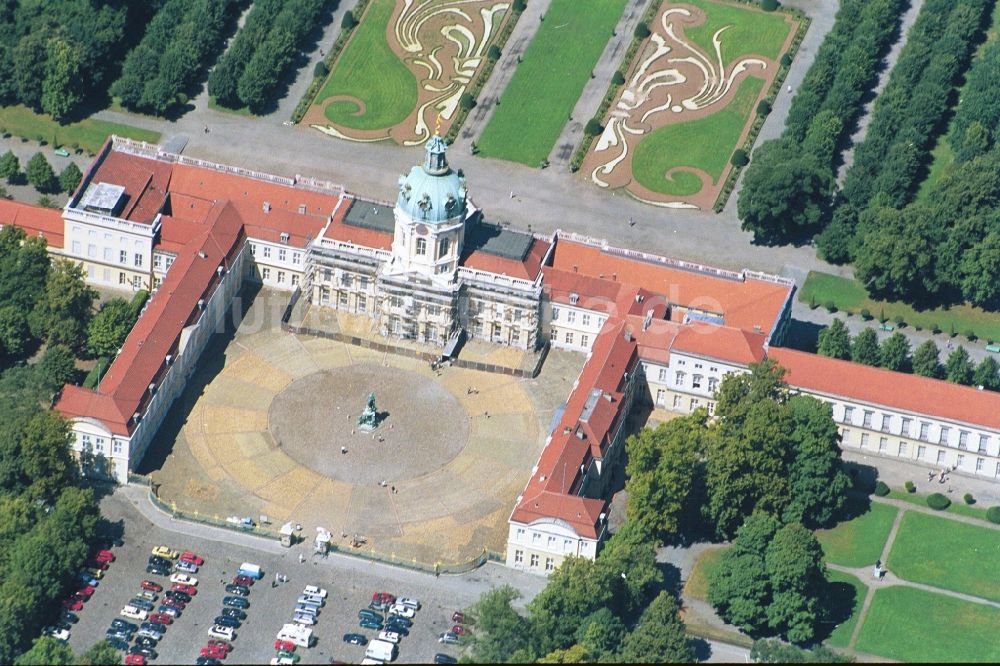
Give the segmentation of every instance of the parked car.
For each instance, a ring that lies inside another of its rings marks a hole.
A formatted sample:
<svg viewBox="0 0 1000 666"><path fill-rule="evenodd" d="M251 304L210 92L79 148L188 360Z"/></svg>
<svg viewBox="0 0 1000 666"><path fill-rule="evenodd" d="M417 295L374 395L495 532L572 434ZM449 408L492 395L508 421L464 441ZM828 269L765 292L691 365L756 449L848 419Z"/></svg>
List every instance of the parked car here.
<svg viewBox="0 0 1000 666"><path fill-rule="evenodd" d="M388 611L391 605L387 603L380 601L373 600L369 604L368 608L375 611L384 612Z"/></svg>
<svg viewBox="0 0 1000 666"><path fill-rule="evenodd" d="M86 585L75 592L75 595L78 598L89 599L93 595L96 590L93 586Z"/></svg>
<svg viewBox="0 0 1000 666"><path fill-rule="evenodd" d="M457 663L457 659L450 655L443 653L436 653L434 657L434 663L439 664L453 664Z"/></svg>
<svg viewBox="0 0 1000 666"><path fill-rule="evenodd" d="M269 662L271 666L294 666L294 662L291 658L277 657L272 658Z"/></svg>
<svg viewBox="0 0 1000 666"><path fill-rule="evenodd" d="M217 665L222 663L220 660L210 657L199 656L195 661L196 666L212 666Z"/></svg>
<svg viewBox="0 0 1000 666"><path fill-rule="evenodd" d="M130 654L136 654L141 655L147 659L154 659L157 657L157 653L154 649L140 646L133 646L129 651Z"/></svg>
<svg viewBox="0 0 1000 666"><path fill-rule="evenodd" d="M94 557L95 561L107 562L109 563L115 561L115 555L109 550L100 550Z"/></svg>
<svg viewBox="0 0 1000 666"><path fill-rule="evenodd" d="M140 584L140 586L143 590L147 590L158 593L162 592L164 588L160 584L153 581L148 580L143 580Z"/></svg>
<svg viewBox="0 0 1000 666"><path fill-rule="evenodd" d="M223 615L215 617L214 623L220 626L238 628L241 626L241 622L238 619Z"/></svg>
<svg viewBox="0 0 1000 666"><path fill-rule="evenodd" d="M164 568L169 570L174 563L170 560L161 556L153 555L148 558L148 563Z"/></svg>
<svg viewBox="0 0 1000 666"><path fill-rule="evenodd" d="M155 547L151 551L153 556L157 556L163 558L167 558L171 560L176 560L179 556L179 552L164 545L159 546Z"/></svg>
<svg viewBox="0 0 1000 666"><path fill-rule="evenodd" d="M275 650L282 650L290 652L294 652L296 648L296 644L289 640L276 639L274 645Z"/></svg>
<svg viewBox="0 0 1000 666"><path fill-rule="evenodd" d="M180 600L185 603L189 603L192 599L191 595L186 592L178 590L169 590L163 595L168 598Z"/></svg>
<svg viewBox="0 0 1000 666"><path fill-rule="evenodd" d="M228 596L223 598L223 604L227 606L244 609L248 608L251 605L247 599L237 596Z"/></svg>
<svg viewBox="0 0 1000 666"><path fill-rule="evenodd" d="M145 656L141 654L134 654L130 653L125 656L124 664L127 666L144 666L147 662Z"/></svg>
<svg viewBox="0 0 1000 666"><path fill-rule="evenodd" d="M96 587L99 583L98 579L95 578L88 573L84 572L80 572L78 575L77 580L87 586Z"/></svg>
<svg viewBox="0 0 1000 666"><path fill-rule="evenodd" d="M208 640L207 646L220 649L227 653L227 654L232 651L233 647L230 643L220 640L213 640ZM293 646L294 649L294 643Z"/></svg>
<svg viewBox="0 0 1000 666"><path fill-rule="evenodd" d="M145 599L147 601L154 602L158 599L158 595L154 592L149 590L143 590L136 595L139 598Z"/></svg>
<svg viewBox="0 0 1000 666"><path fill-rule="evenodd" d="M62 611L60 615L60 619L69 623L75 624L79 621L79 617L75 614L71 612L67 611Z"/></svg>
<svg viewBox="0 0 1000 666"><path fill-rule="evenodd" d="M196 586L190 584L180 583L175 583L170 587L171 591L184 593L192 597L197 595L198 591Z"/></svg>
<svg viewBox="0 0 1000 666"><path fill-rule="evenodd" d="M97 568L87 567L82 571L96 579L101 580L104 576L104 570Z"/></svg>
<svg viewBox="0 0 1000 666"><path fill-rule="evenodd" d="M199 567L193 563L181 560L178 560L174 566L175 570L188 573L197 573Z"/></svg>
<svg viewBox="0 0 1000 666"><path fill-rule="evenodd" d="M174 608L179 611L183 611L186 607L186 603L182 600L171 597L168 597L163 600L161 605L168 606Z"/></svg>
<svg viewBox="0 0 1000 666"><path fill-rule="evenodd" d="M357 633L348 633L343 635L343 642L352 644L357 645L363 646L367 644L367 639L364 635Z"/></svg>
<svg viewBox="0 0 1000 666"><path fill-rule="evenodd" d="M73 597L69 597L71 598L64 599L62 603L62 608L65 610L74 611L78 611L83 609L83 603L80 599Z"/></svg>
<svg viewBox="0 0 1000 666"><path fill-rule="evenodd" d="M190 551L184 551L180 556L180 561L188 562L195 565L201 567L204 563L204 558Z"/></svg>
<svg viewBox="0 0 1000 666"><path fill-rule="evenodd" d="M390 605L396 601L396 597L388 592L377 592L372 595L372 600L375 601L386 604L390 604Z"/></svg>
<svg viewBox="0 0 1000 666"><path fill-rule="evenodd" d="M380 614L368 609L362 609L358 611L358 618L361 619L368 618L375 621L379 622L383 622L385 618Z"/></svg>
<svg viewBox="0 0 1000 666"><path fill-rule="evenodd" d="M328 591L327 590L314 585L308 585L303 589L303 594L318 596L324 599L326 599L328 595Z"/></svg>
<svg viewBox="0 0 1000 666"><path fill-rule="evenodd" d="M395 600L395 605L408 607L415 611L420 610L421 604L417 599L408 597L400 597Z"/></svg>
<svg viewBox="0 0 1000 666"><path fill-rule="evenodd" d="M129 605L142 610L148 613L153 611L154 605L153 603L141 598L134 598L129 601Z"/></svg>
<svg viewBox="0 0 1000 666"><path fill-rule="evenodd" d="M85 562L85 567L102 571L107 571L109 567L109 563L105 562L100 562L96 560L92 559Z"/></svg>
<svg viewBox="0 0 1000 666"><path fill-rule="evenodd" d="M250 576L242 575L238 575L233 578L232 582L233 584L242 585L246 587L251 587L256 581L256 579Z"/></svg>
<svg viewBox="0 0 1000 666"><path fill-rule="evenodd" d="M413 623L411 619L407 618L397 615L389 615L386 620L386 623L389 623L401 626L408 627L406 628L412 627Z"/></svg>
<svg viewBox="0 0 1000 666"><path fill-rule="evenodd" d="M301 658L299 655L291 652L283 651L278 651L276 655L277 658L289 660L293 663L298 663Z"/></svg>
<svg viewBox="0 0 1000 666"><path fill-rule="evenodd" d="M158 641L162 639L162 633L152 629L140 629L137 633L137 637L148 637Z"/></svg>
<svg viewBox="0 0 1000 666"><path fill-rule="evenodd" d="M162 634L166 631L166 626L162 624L156 622L150 621L146 621L140 624L140 631L145 630L149 630L158 632Z"/></svg>
<svg viewBox="0 0 1000 666"><path fill-rule="evenodd" d="M391 622L387 622L384 626L384 629L398 634L401 636L409 636L409 628L395 624Z"/></svg>
<svg viewBox="0 0 1000 666"><path fill-rule="evenodd" d="M157 613L152 613L148 616L148 620L155 623L163 625L169 625L173 623L173 616L167 613L155 612Z"/></svg>
<svg viewBox="0 0 1000 666"><path fill-rule="evenodd" d="M107 637L106 639L109 644L116 649L120 651L127 651L129 647L128 640L116 637Z"/></svg>
<svg viewBox="0 0 1000 666"><path fill-rule="evenodd" d="M234 630L230 627L216 625L212 625L208 630L208 635L213 638L222 639L229 641L233 641L236 635Z"/></svg>
<svg viewBox="0 0 1000 666"><path fill-rule="evenodd" d="M128 642L132 639L132 633L111 628L106 631L105 636L107 640L122 640L126 645L126 650L128 646Z"/></svg>
<svg viewBox="0 0 1000 666"><path fill-rule="evenodd" d="M459 637L455 634L451 632L446 632L439 635L438 641L442 643L449 644L457 644L459 641Z"/></svg>
<svg viewBox="0 0 1000 666"><path fill-rule="evenodd" d="M456 611L452 615L452 621L458 623L465 623L465 616L463 612Z"/></svg>
<svg viewBox="0 0 1000 666"><path fill-rule="evenodd" d="M297 604L295 608L294 607L294 612L298 613L300 612L309 614L317 617L320 612L318 608L312 605L306 604Z"/></svg>
<svg viewBox="0 0 1000 666"><path fill-rule="evenodd" d="M383 640L392 643L399 643L400 638L400 634L396 633L397 632L383 630L379 632L378 636L379 640Z"/></svg>
<svg viewBox="0 0 1000 666"><path fill-rule="evenodd" d="M182 610L170 604L164 603L159 606L156 610L157 613L162 614L168 615L173 618L181 617Z"/></svg>
<svg viewBox="0 0 1000 666"><path fill-rule="evenodd" d="M246 597L249 596L250 591L248 587L236 584L229 584L225 586L225 591L230 594Z"/></svg>
<svg viewBox="0 0 1000 666"><path fill-rule="evenodd" d="M221 611L221 615L233 618L241 621L246 619L247 615L244 611L240 609L227 607L223 607Z"/></svg>
<svg viewBox="0 0 1000 666"><path fill-rule="evenodd" d="M117 629L126 631L130 633L136 631L138 628L138 626L120 618L114 618L111 622L111 627Z"/></svg>
<svg viewBox="0 0 1000 666"><path fill-rule="evenodd" d="M151 648L155 648L157 644L157 640L147 635L138 635L135 640L135 645L143 647Z"/></svg>
<svg viewBox="0 0 1000 666"><path fill-rule="evenodd" d="M60 641L65 642L69 640L70 636L70 632L65 629L61 629L54 627L47 627L42 632Z"/></svg>
<svg viewBox="0 0 1000 666"><path fill-rule="evenodd" d="M166 576L170 573L169 569L155 564L149 564L146 568L146 573L157 575Z"/></svg>
<svg viewBox="0 0 1000 666"><path fill-rule="evenodd" d="M217 647L209 646L205 646L200 649L199 656L208 657L221 660L225 659L228 654L229 653Z"/></svg>
<svg viewBox="0 0 1000 666"><path fill-rule="evenodd" d="M373 619L365 617L365 618L360 619L359 624L361 627L378 631L381 631L383 628L383 624Z"/></svg>
<svg viewBox="0 0 1000 666"><path fill-rule="evenodd" d="M388 610L390 614L406 618L410 618L414 617L415 613L414 609L412 607L401 605L397 603Z"/></svg>

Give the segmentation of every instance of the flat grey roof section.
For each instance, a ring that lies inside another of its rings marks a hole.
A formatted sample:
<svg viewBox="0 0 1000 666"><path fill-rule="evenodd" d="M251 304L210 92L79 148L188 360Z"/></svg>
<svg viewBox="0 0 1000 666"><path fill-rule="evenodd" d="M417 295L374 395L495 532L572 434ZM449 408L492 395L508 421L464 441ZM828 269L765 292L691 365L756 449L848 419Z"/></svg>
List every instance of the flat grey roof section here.
<svg viewBox="0 0 1000 666"><path fill-rule="evenodd" d="M518 261L522 261L527 255L534 239L531 234L512 230L499 226L480 221L476 223L470 223L466 231L465 244L465 252L478 251L497 256Z"/></svg>
<svg viewBox="0 0 1000 666"><path fill-rule="evenodd" d="M391 206L355 199L351 203L344 220L345 224L394 234L395 226L393 209Z"/></svg>
<svg viewBox="0 0 1000 666"><path fill-rule="evenodd" d="M79 204L84 209L91 208L104 211L114 211L125 192L125 188L123 186L102 182L89 185Z"/></svg>

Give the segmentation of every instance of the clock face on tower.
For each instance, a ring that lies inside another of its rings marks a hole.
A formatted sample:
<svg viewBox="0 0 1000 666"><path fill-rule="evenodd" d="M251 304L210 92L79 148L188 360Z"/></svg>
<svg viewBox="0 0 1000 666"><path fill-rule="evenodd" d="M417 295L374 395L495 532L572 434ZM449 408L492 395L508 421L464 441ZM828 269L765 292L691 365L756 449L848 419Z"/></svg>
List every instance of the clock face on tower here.
<svg viewBox="0 0 1000 666"><path fill-rule="evenodd" d="M428 228L423 224L418 224L415 228L416 234L421 235L426 235L428 232Z"/></svg>

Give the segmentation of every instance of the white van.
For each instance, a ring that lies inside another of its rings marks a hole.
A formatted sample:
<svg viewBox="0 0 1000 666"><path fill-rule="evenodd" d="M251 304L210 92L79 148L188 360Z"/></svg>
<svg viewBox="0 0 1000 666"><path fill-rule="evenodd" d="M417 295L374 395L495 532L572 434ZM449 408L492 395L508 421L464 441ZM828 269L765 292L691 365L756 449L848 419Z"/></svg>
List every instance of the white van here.
<svg viewBox="0 0 1000 666"><path fill-rule="evenodd" d="M263 572L260 566L249 562L243 562L240 566L237 572L238 575L243 575L251 577L258 580L262 578Z"/></svg>
<svg viewBox="0 0 1000 666"><path fill-rule="evenodd" d="M306 613L296 612L293 616L293 620L295 623L307 626L312 626L316 624L316 616Z"/></svg>
<svg viewBox="0 0 1000 666"><path fill-rule="evenodd" d="M387 663L392 661L396 658L398 651L397 645L383 640L376 639L369 642L366 650L365 657L371 659L375 659Z"/></svg>
<svg viewBox="0 0 1000 666"><path fill-rule="evenodd" d="M299 647L310 647L312 635L312 630L308 627L297 624L287 623L282 628L277 635L277 639L290 641Z"/></svg>
<svg viewBox="0 0 1000 666"><path fill-rule="evenodd" d="M297 600L297 604L315 606L313 607L320 608L324 606L323 602L321 598L310 595L300 595Z"/></svg>
<svg viewBox="0 0 1000 666"><path fill-rule="evenodd" d="M320 611L316 606L309 604L297 604L294 610L295 613L303 613L313 615L314 617L318 615Z"/></svg>
<svg viewBox="0 0 1000 666"><path fill-rule="evenodd" d="M320 597L324 599L328 596L328 592L324 589L314 585L308 585L303 589L303 594L307 595L311 595Z"/></svg>

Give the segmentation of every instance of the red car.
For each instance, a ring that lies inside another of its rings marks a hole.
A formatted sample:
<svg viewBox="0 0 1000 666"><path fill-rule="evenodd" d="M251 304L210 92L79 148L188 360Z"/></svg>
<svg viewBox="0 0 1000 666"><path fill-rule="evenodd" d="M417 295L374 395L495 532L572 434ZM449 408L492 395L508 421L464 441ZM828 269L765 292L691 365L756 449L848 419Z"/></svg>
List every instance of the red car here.
<svg viewBox="0 0 1000 666"><path fill-rule="evenodd" d="M276 639L274 645L275 650L284 650L290 652L294 652L296 646L293 642L286 640Z"/></svg>
<svg viewBox="0 0 1000 666"><path fill-rule="evenodd" d="M290 652L294 652L296 648L296 644L292 642L287 640L276 639L274 645L275 650L282 650Z"/></svg>
<svg viewBox="0 0 1000 666"><path fill-rule="evenodd" d="M90 599L94 592L94 588L90 586L86 586L74 593L74 596L85 601Z"/></svg>
<svg viewBox="0 0 1000 666"><path fill-rule="evenodd" d="M148 580L143 580L140 585L143 590L147 590L152 591L157 593L162 592L163 588L161 584Z"/></svg>
<svg viewBox="0 0 1000 666"><path fill-rule="evenodd" d="M228 652L216 646L209 646L200 648L200 656L216 659L225 659L228 654Z"/></svg>
<svg viewBox="0 0 1000 666"><path fill-rule="evenodd" d="M395 602L396 598L395 596L387 592L377 592L373 594L372 600L377 602L382 603L389 605Z"/></svg>
<svg viewBox="0 0 1000 666"><path fill-rule="evenodd" d="M67 610L74 611L79 611L83 609L83 602L76 598L66 598L62 603L62 607Z"/></svg>
<svg viewBox="0 0 1000 666"><path fill-rule="evenodd" d="M197 588L194 586L180 583L176 583L171 586L172 591L180 592L193 596L197 595Z"/></svg>
<svg viewBox="0 0 1000 666"><path fill-rule="evenodd" d="M147 618L148 621L156 623L165 625L169 625L173 623L173 618L170 614L166 613L150 613Z"/></svg>
<svg viewBox="0 0 1000 666"><path fill-rule="evenodd" d="M252 586L256 580L250 576L238 575L233 578L233 584L242 585L248 587Z"/></svg>
<svg viewBox="0 0 1000 666"><path fill-rule="evenodd" d="M214 647L222 650L227 653L231 651L234 647L229 643L222 640L213 639L208 641L208 647Z"/></svg>
<svg viewBox="0 0 1000 666"><path fill-rule="evenodd" d="M92 559L87 562L85 566L89 568L98 569L102 571L106 571L109 567L109 564L106 562L99 561L95 559Z"/></svg>
<svg viewBox="0 0 1000 666"><path fill-rule="evenodd" d="M145 657L140 654L127 654L124 659L124 663L127 666L143 666L147 663Z"/></svg>
<svg viewBox="0 0 1000 666"><path fill-rule="evenodd" d="M452 621L459 623L465 623L465 618L464 613L457 611L452 614Z"/></svg>
<svg viewBox="0 0 1000 666"><path fill-rule="evenodd" d="M204 564L204 560L205 559L190 551L184 551L180 556L180 561L188 562L196 566L201 566Z"/></svg>
<svg viewBox="0 0 1000 666"><path fill-rule="evenodd" d="M114 554L110 551L106 550L101 550L94 556L94 560L98 562L102 562L107 563L113 562L115 558Z"/></svg>
<svg viewBox="0 0 1000 666"><path fill-rule="evenodd" d="M178 610L182 611L186 608L186 604L178 599L172 598L167 598L163 600L162 604L175 608Z"/></svg>
<svg viewBox="0 0 1000 666"><path fill-rule="evenodd" d="M451 632L459 636L469 634L469 630L460 624L457 624L452 627Z"/></svg>

